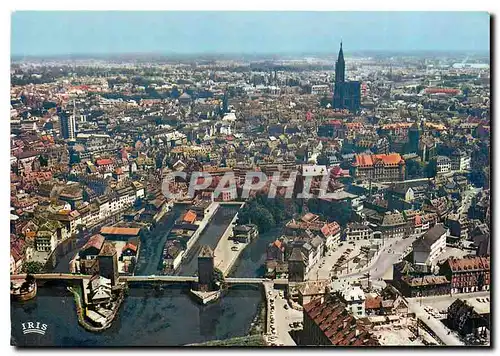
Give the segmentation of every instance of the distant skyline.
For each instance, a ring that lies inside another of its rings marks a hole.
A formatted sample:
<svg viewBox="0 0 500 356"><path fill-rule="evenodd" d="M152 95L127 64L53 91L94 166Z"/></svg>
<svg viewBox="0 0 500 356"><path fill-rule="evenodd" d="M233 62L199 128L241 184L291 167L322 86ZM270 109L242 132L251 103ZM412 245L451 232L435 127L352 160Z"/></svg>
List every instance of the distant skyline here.
<svg viewBox="0 0 500 356"><path fill-rule="evenodd" d="M12 13L11 56L104 55L140 53L163 54L223 54L338 53L339 41L343 40L345 53L364 51L443 51L488 52L490 44L490 18L488 12L249 12L153 12L25 11Z"/></svg>

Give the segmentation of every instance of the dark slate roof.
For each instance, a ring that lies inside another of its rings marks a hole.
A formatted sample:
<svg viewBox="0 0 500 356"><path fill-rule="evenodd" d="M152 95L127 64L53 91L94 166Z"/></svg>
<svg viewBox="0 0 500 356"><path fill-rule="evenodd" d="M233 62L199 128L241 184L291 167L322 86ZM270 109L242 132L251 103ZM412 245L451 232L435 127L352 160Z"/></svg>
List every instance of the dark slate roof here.
<svg viewBox="0 0 500 356"><path fill-rule="evenodd" d="M211 247L207 245L203 245L200 250L199 257L214 257L214 253Z"/></svg>
<svg viewBox="0 0 500 356"><path fill-rule="evenodd" d="M294 261L303 262L305 261L305 257L301 251L300 248L293 248L292 252L289 258L288 257L288 261Z"/></svg>
<svg viewBox="0 0 500 356"><path fill-rule="evenodd" d="M439 239L447 231L442 224L436 224L435 226L430 229L423 235L423 239L429 241L430 245Z"/></svg>

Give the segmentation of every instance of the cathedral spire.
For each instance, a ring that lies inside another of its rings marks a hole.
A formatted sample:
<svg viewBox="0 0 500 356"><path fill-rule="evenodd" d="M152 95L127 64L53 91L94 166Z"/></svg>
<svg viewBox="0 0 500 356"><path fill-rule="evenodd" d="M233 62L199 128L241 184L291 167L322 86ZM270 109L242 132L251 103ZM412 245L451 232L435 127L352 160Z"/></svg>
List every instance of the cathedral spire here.
<svg viewBox="0 0 500 356"><path fill-rule="evenodd" d="M340 48L335 68L335 76L336 74L335 82L344 82L345 80L345 63L344 58L342 44L342 40L340 43Z"/></svg>

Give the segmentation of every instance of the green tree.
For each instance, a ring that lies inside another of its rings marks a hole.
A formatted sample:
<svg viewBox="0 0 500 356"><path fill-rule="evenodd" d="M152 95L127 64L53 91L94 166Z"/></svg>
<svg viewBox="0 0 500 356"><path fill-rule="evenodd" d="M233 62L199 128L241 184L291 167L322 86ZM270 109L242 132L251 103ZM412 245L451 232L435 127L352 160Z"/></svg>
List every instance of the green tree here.
<svg viewBox="0 0 500 356"><path fill-rule="evenodd" d="M326 96L322 97L320 101L320 105L322 108L326 108L329 103L330 103L330 99Z"/></svg>
<svg viewBox="0 0 500 356"><path fill-rule="evenodd" d="M413 179L422 177L424 173L424 164L418 161L414 160L408 160L406 163L406 170L408 178L409 178Z"/></svg>
<svg viewBox="0 0 500 356"><path fill-rule="evenodd" d="M43 269L44 265L40 262L36 261L28 261L23 264L22 269L23 273L25 273L29 275L37 274L43 271Z"/></svg>
<svg viewBox="0 0 500 356"><path fill-rule="evenodd" d="M427 165L425 169L426 177L429 178L434 178L437 174L437 163L435 159L432 159Z"/></svg>
<svg viewBox="0 0 500 356"><path fill-rule="evenodd" d="M213 279L216 283L217 282L223 283L225 279L223 272L218 268L214 268L213 273Z"/></svg>
<svg viewBox="0 0 500 356"><path fill-rule="evenodd" d="M47 167L48 165L48 158L42 155L40 155L39 158L40 166L43 167Z"/></svg>
<svg viewBox="0 0 500 356"><path fill-rule="evenodd" d="M317 164L320 165L328 165L329 163L328 157L323 153L321 153L317 158Z"/></svg>

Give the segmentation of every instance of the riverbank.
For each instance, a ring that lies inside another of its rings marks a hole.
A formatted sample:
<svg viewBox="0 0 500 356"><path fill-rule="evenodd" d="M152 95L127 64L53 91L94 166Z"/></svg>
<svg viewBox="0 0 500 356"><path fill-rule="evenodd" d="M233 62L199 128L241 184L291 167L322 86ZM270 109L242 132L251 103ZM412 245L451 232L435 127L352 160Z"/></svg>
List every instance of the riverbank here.
<svg viewBox="0 0 500 356"><path fill-rule="evenodd" d="M248 334L251 335L261 335L265 334L265 327L267 310L266 309L266 303L268 303L264 300L259 303L257 310L257 312L251 324Z"/></svg>
<svg viewBox="0 0 500 356"><path fill-rule="evenodd" d="M231 346L240 347L250 347L267 346L265 339L262 335L250 335L242 337L237 337L224 340L215 340L202 343L194 344L189 344L185 346L211 347Z"/></svg>

